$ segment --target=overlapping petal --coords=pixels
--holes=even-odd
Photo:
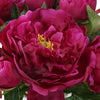
[[[16,20],[11,21],[4,29],[1,34],[0,37],[0,43],[1,41],[3,47],[2,50],[4,55],[8,57],[8,59],[9,59],[14,62],[18,71],[21,75],[23,77],[23,81],[31,85],[33,90],[34,91],[42,95],[46,96],[50,92],[55,92],[62,89],[68,88],[77,84],[84,81],[85,75],[85,73],[87,69],[87,67],[81,66],[79,64],[79,59],[89,41],[87,36],[86,35],[86,28],[82,27],[81,28],[75,24],[75,22],[71,16],[66,13],[62,10],[56,10],[58,11],[51,9],[46,10],[44,9],[36,9],[38,10],[32,12],[28,11],[26,15],[21,16]]]
[[[100,93],[100,79],[99,81],[100,75],[100,36],[98,36],[88,45],[87,49],[88,48],[87,50],[89,51],[90,49],[90,53],[91,51],[93,56],[88,58],[90,60],[91,57],[93,60],[89,62],[94,64],[91,65],[91,72],[89,76],[88,80],[90,83],[90,84],[95,91]],[[85,54],[88,55],[90,54]]]
[[[47,96],[44,96],[39,94],[32,90],[32,87],[30,87],[28,91],[28,93],[27,100],[40,100],[42,97],[42,100],[65,100],[64,97],[63,91],[61,90],[59,90],[55,92],[49,92]]]
[[[42,4],[45,2],[47,8],[52,8],[56,0],[25,0],[25,2],[28,6],[30,10],[34,10],[38,8],[41,8]]]
[[[14,64],[12,63],[4,57],[0,57],[0,89],[3,89],[1,90],[12,88],[18,85],[21,81],[21,77],[17,71],[17,70]]]
[[[84,20],[88,19],[87,14],[86,6],[89,5],[94,11],[96,7],[96,0],[77,0],[79,1],[75,0],[60,0],[60,3],[59,4],[61,9],[62,9],[72,15],[73,17],[74,18],[78,20]]]

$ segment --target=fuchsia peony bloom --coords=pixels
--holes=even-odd
[[[90,67],[89,66],[91,67],[90,71],[91,69],[91,72],[89,76],[90,76],[88,80],[90,81],[90,84],[95,91],[100,93],[100,79],[99,81],[100,77],[100,36],[97,36],[88,46],[86,49],[86,51],[87,51],[89,52],[85,52],[85,59],[87,59],[88,64],[86,65],[86,64],[84,65]]]
[[[34,10],[38,8],[42,8],[41,7],[44,1],[46,4],[47,9],[48,8],[52,8],[56,0],[26,0],[25,2],[28,6],[30,10]]]
[[[15,3],[17,4],[20,12],[21,12],[23,7],[23,2],[24,4],[25,0],[0,0],[0,18],[4,20],[9,20],[10,18],[12,8]]]
[[[4,57],[0,57],[0,89],[6,89],[11,88],[16,86],[21,82],[21,78],[17,71],[16,70],[16,69],[13,63],[12,63],[5,58]]]
[[[59,4],[61,9],[62,9],[67,12],[71,15],[74,17],[72,18],[75,18],[77,20],[84,20],[88,19],[87,15],[86,6],[89,5],[94,11],[96,7],[96,0],[60,0]]]
[[[75,24],[75,23],[71,16],[66,13],[62,10],[56,10],[58,11],[51,9],[46,10],[44,9],[38,9],[34,12],[28,11],[26,15],[22,15],[16,20],[11,21],[4,29],[1,34],[0,37],[0,43],[1,41],[3,47],[2,50],[4,55],[15,65],[17,69],[19,74],[21,75],[24,82],[30,84],[31,86],[28,92],[28,100],[32,100],[32,98],[35,98],[34,100],[36,100],[36,97],[38,98],[44,96],[44,100],[49,100],[49,98],[45,96],[47,96],[47,94],[53,99],[51,100],[55,100],[53,94],[57,93],[57,100],[63,100],[63,94],[60,99],[58,95],[60,91],[61,95],[62,93],[62,89],[68,88],[77,84],[85,80],[87,70],[86,67],[78,65],[78,62],[81,55],[84,49],[88,42],[88,38],[86,35],[85,37],[86,31],[84,26],[81,28]],[[39,95],[34,97],[34,93]],[[1,82],[0,82],[1,85],[3,83]],[[16,77],[14,74],[13,77],[15,76]]]

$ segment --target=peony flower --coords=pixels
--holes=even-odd
[[[88,19],[87,15],[86,6],[89,5],[94,11],[96,7],[96,0],[77,0],[79,1],[75,0],[60,0],[59,4],[61,9],[62,9],[67,12],[71,15],[74,17],[72,18],[75,18],[77,20],[84,20]]]
[[[90,66],[91,67],[90,71],[91,70],[88,80],[89,83],[90,81],[90,87],[91,85],[92,89],[96,90],[95,91],[100,93],[100,79],[99,81],[100,75],[100,36],[98,36],[88,45],[87,50],[88,51],[90,52],[86,53],[85,54],[85,60],[87,57],[88,61],[87,60],[88,64],[89,62],[88,67]]]
[[[23,7],[23,2],[24,4],[25,0],[0,0],[0,18],[4,20],[9,20],[11,16],[11,11],[14,4],[16,3],[18,7],[20,12],[21,12]]]
[[[25,2],[28,6],[30,10],[34,10],[38,8],[42,8],[41,7],[44,1],[46,4],[47,9],[48,8],[52,8],[56,0],[26,0]]]
[[[8,60],[4,57],[0,57],[0,89],[4,89],[2,90],[14,87],[18,85],[21,81],[21,77],[16,70],[16,67]]]
[[[37,10],[33,12],[29,11],[24,15],[21,16],[16,20],[11,21],[4,29],[0,35],[0,41],[2,44],[2,50],[3,54],[15,64],[15,66],[22,77],[24,82],[30,84],[30,88],[28,92],[28,100],[33,100],[30,98],[35,98],[33,94],[36,93],[38,96],[35,97],[40,98],[45,95],[44,99],[47,98],[46,96],[50,97],[55,100],[52,96],[53,94],[58,93],[59,95],[59,91],[62,95],[62,89],[68,88],[77,84],[83,81],[85,77],[86,67],[83,66],[79,68],[78,62],[80,57],[86,46],[89,41],[86,35],[86,29],[84,26],[80,28],[80,27],[75,24],[75,22],[70,15],[69,15],[62,10],[58,10],[48,9],[49,10],[43,9],[37,9]],[[60,99],[58,95],[56,100],[62,100],[63,100],[63,95],[61,97],[62,99]]]

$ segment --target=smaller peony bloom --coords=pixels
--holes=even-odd
[[[21,81],[21,78],[13,64],[14,63],[12,63],[4,57],[0,57],[0,88],[1,90],[4,89],[2,90],[10,88],[17,86]]]
[[[28,6],[30,10],[34,10],[38,8],[42,8],[41,7],[44,1],[45,3],[47,8],[52,8],[56,0],[26,0],[25,2]]]
[[[88,45],[90,46],[88,46],[90,50],[94,53],[94,66],[92,66],[92,70],[93,69],[89,79],[90,83],[90,84],[95,91],[100,93],[100,79],[99,81],[100,77],[100,36],[98,36]]]
[[[87,80],[88,83],[89,81],[91,88],[92,86],[93,91],[94,89],[95,91],[100,93],[100,79],[99,81],[100,77],[100,36],[98,36],[90,43],[89,44],[86,48],[82,56],[81,57],[79,62],[80,64],[81,65],[85,67],[87,67],[88,71],[86,74],[87,77],[84,79]]]
[[[11,16],[11,11],[14,4],[16,3],[18,7],[19,11],[20,12],[21,12],[23,8],[23,2],[24,4],[25,0],[0,0],[0,18],[4,20],[9,20]]]
[[[74,17],[72,18],[75,18],[77,20],[84,20],[88,19],[86,8],[87,5],[89,5],[94,11],[96,7],[96,0],[60,0],[59,4],[61,9],[62,9],[67,12],[71,15]]]

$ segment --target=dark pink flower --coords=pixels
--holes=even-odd
[[[14,64],[9,61],[4,57],[0,57],[0,89],[4,90],[5,89],[11,88],[17,86],[21,81],[21,77],[16,70],[16,68]]]
[[[93,41],[89,43],[87,47],[85,48],[84,52],[80,58],[79,63],[80,66],[82,66],[86,67],[88,72],[85,73],[87,74],[85,79],[85,81],[86,79],[88,83],[89,82],[91,87],[92,87],[93,90],[100,93],[100,79],[99,81],[100,77],[100,36],[97,36]]]
[[[67,12],[71,15],[74,16],[72,17],[78,20],[84,20],[88,19],[87,15],[86,6],[89,5],[94,11],[96,7],[96,1],[98,0],[60,0],[59,4],[61,9],[62,9]]]
[[[82,66],[84,68],[81,68],[78,64],[79,59],[86,46],[88,42],[88,39],[86,35],[85,37],[86,28],[77,26],[71,16],[66,13],[62,10],[56,10],[58,11],[51,9],[46,10],[44,9],[38,9],[34,12],[28,11],[26,15],[21,16],[16,20],[11,21],[4,29],[1,34],[0,37],[0,43],[1,41],[3,47],[2,50],[4,55],[6,56],[15,64],[18,71],[22,76],[25,83],[29,83],[30,84],[32,88],[30,89],[40,94],[45,96],[49,93],[58,91],[75,85],[83,81],[84,81],[85,75],[86,67]]]
[[[9,20],[11,16],[11,11],[14,4],[16,3],[18,7],[20,12],[21,12],[23,7],[23,2],[24,4],[25,0],[0,0],[0,18],[4,20]]]
[[[25,2],[28,6],[30,10],[34,10],[38,8],[41,8],[42,5],[44,1],[45,3],[47,8],[52,8],[56,0],[25,0]]]
[[[90,85],[95,91],[100,93],[100,79],[99,81],[100,77],[100,36],[98,36],[88,45],[87,50],[88,51],[90,52],[86,53],[85,54],[85,60],[87,58],[88,59],[87,62],[89,63],[88,66],[89,67],[90,65],[91,68],[91,70],[90,68],[91,72],[89,76],[88,80],[90,83]]]

